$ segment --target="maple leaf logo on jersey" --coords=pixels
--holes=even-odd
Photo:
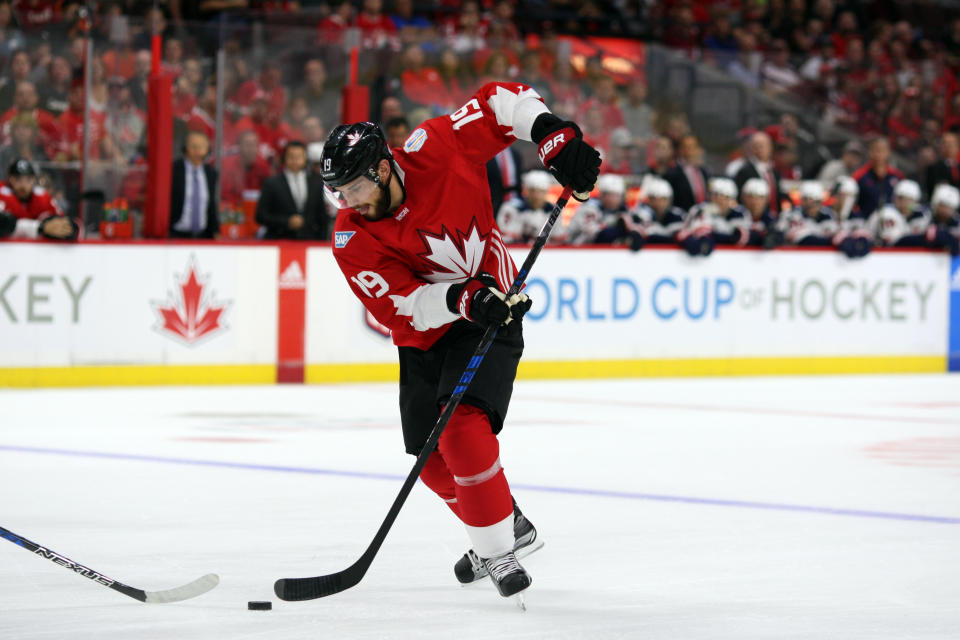
[[[350,133],[352,134],[347,134],[348,146],[353,146],[357,144],[360,140],[362,136],[360,133]]]
[[[446,226],[442,227],[441,235],[435,235],[423,230],[418,230],[427,252],[418,254],[423,260],[438,268],[420,275],[431,283],[455,283],[465,281],[480,271],[489,234],[483,235],[478,232],[476,218],[472,218],[469,230],[465,233],[457,229],[455,236],[449,232]]]
[[[172,293],[168,293],[168,300],[166,304],[152,303],[158,315],[159,324],[155,328],[191,345],[225,327],[222,323],[222,316],[228,305],[215,302],[212,296],[204,297],[203,292],[208,282],[198,279],[195,262],[191,259],[186,277],[179,282],[180,296],[176,301]]]

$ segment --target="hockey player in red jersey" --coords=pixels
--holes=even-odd
[[[495,222],[484,164],[517,139],[538,143],[541,159],[562,185],[588,193],[596,182],[600,164],[599,153],[584,141],[578,127],[553,115],[534,90],[520,83],[488,83],[456,112],[426,121],[410,135],[402,146],[390,151],[379,128],[371,122],[335,127],[325,144],[320,168],[328,196],[341,210],[336,221],[333,253],[352,290],[379,322],[388,327],[399,350],[401,423],[407,453],[418,455],[488,325],[495,324],[501,328],[419,478],[443,499],[465,526],[474,547],[455,564],[455,574],[462,583],[490,576],[501,594],[508,597],[528,587],[531,579],[515,557],[536,548],[536,531],[515,505],[500,461],[497,434],[502,430],[523,345],[522,317],[531,304],[526,295],[505,296],[517,272]]]
[[[0,187],[0,237],[9,236],[31,238],[41,237],[62,240],[74,240],[78,234],[78,226],[71,218],[64,216],[48,192],[37,185],[37,175],[32,163],[22,158],[13,162],[8,171],[8,178]]]

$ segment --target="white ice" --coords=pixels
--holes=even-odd
[[[960,638],[960,376],[942,376],[519,382],[502,439],[502,459],[518,502],[539,530],[546,547],[524,561],[533,578],[525,613],[498,595],[488,580],[464,589],[455,580],[451,567],[468,546],[466,535],[444,505],[418,483],[372,567],[360,585],[341,594],[311,602],[283,603],[271,591],[275,578],[327,574],[345,568],[363,553],[414,461],[402,452],[395,385],[95,389],[0,391],[0,525],[124,583],[146,590],[168,589],[215,571],[221,586],[193,601],[164,605],[141,604],[0,539],[0,638],[246,639],[251,638],[427,638],[854,639]],[[246,611],[248,600],[273,600],[273,612]]]

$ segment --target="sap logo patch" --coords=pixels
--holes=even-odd
[[[410,134],[410,135],[404,143],[403,150],[409,153],[418,151],[422,148],[428,137],[427,132],[422,128],[418,128]]]
[[[354,236],[355,232],[353,231],[346,231],[342,232],[335,232],[334,237],[334,248],[339,249],[344,248],[353,236]]]

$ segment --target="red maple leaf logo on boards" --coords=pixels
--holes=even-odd
[[[188,344],[192,344],[216,331],[225,327],[221,322],[221,317],[226,309],[227,304],[217,304],[212,300],[203,298],[203,293],[206,283],[199,280],[193,259],[191,260],[186,278],[179,283],[180,291],[180,300],[172,300],[170,295],[166,305],[154,304],[155,309],[159,315],[160,324],[157,329],[174,335]]]

